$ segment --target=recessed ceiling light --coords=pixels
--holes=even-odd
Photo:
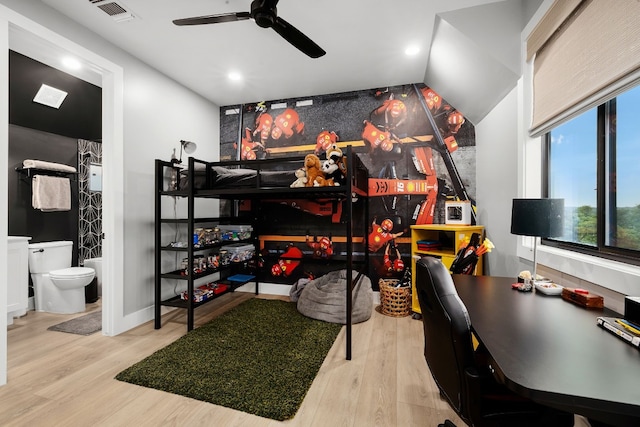
[[[82,64],[76,58],[70,57],[63,57],[62,62],[63,66],[71,70],[79,70],[82,66]]]
[[[231,72],[228,74],[228,78],[233,81],[238,81],[242,79],[242,77],[240,73],[236,72]]]
[[[68,93],[59,89],[49,86],[43,83],[34,98],[33,101],[41,104],[58,109],[66,97]]]
[[[420,50],[419,46],[415,45],[411,45],[405,49],[405,54],[409,56],[415,56]]]

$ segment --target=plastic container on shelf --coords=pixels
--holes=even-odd
[[[243,240],[251,238],[251,235],[253,230],[252,226],[248,225],[219,225],[220,233],[220,239],[223,241],[236,241]]]
[[[227,251],[227,255],[229,262],[243,262],[252,259],[255,254],[255,246],[251,244],[242,244],[232,244],[225,247]]]
[[[219,258],[219,265],[224,266],[228,265],[230,263],[230,259],[229,252],[227,249],[221,249],[218,254]]]

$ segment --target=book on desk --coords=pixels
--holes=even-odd
[[[597,325],[615,335],[626,342],[639,349],[640,349],[640,326],[631,323],[622,318],[599,316],[601,317],[597,317]]]

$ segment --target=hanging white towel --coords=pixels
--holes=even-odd
[[[39,209],[44,212],[59,211],[69,211],[71,208],[71,193],[69,178],[40,175],[35,175],[32,179],[32,205],[34,209]]]
[[[75,167],[69,166],[64,164],[31,159],[27,159],[23,161],[23,168],[27,169],[32,168],[57,171],[64,172],[69,172],[74,173],[77,171]]]

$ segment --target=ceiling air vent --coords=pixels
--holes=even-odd
[[[116,22],[122,22],[131,20],[135,18],[132,12],[130,12],[123,4],[112,1],[106,0],[88,0],[93,4],[108,15],[112,17]]]

